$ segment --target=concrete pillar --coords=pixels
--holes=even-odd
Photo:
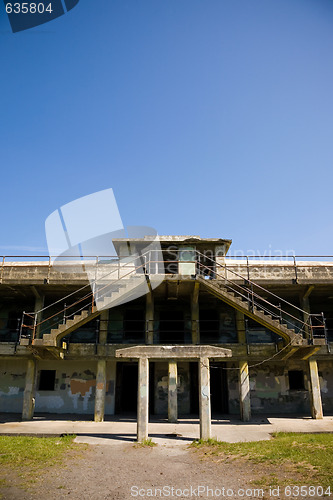
[[[192,344],[199,344],[200,342],[200,338],[199,315],[199,293],[200,285],[198,282],[194,282],[194,287],[191,298],[191,312],[192,334]]]
[[[104,345],[107,343],[108,326],[109,316],[109,309],[105,310],[103,310],[100,315],[99,334],[99,344]]]
[[[177,398],[177,362],[172,360],[173,361],[169,361],[168,370],[168,421],[173,423],[177,422],[178,415]]]
[[[34,311],[37,312],[44,308],[44,295],[40,295],[34,286],[33,288],[35,295],[35,300]],[[39,324],[42,320],[43,313],[38,312],[36,320],[36,325],[37,323],[35,334],[35,338],[40,338],[40,334],[41,326],[44,326]]]
[[[238,338],[238,342],[241,344],[246,344],[246,336],[245,321],[244,314],[236,310],[236,326]]]
[[[115,359],[111,359],[108,363],[109,369],[109,391],[108,393],[111,399],[110,404],[110,414],[113,415],[115,414],[115,399],[116,379],[116,361]]]
[[[96,387],[95,396],[95,405],[94,422],[104,422],[105,402],[106,380],[106,359],[101,359],[97,361]]]
[[[211,415],[210,392],[210,379],[209,362],[209,358],[200,358],[199,363],[199,405],[200,427],[200,439],[206,440],[211,438]]]
[[[249,374],[248,365],[247,361],[240,361],[239,366],[239,392],[240,408],[240,412],[241,420],[245,422],[249,421],[251,417],[251,412],[250,391]]]
[[[309,362],[309,387],[311,407],[311,412],[312,418],[317,419],[322,419],[323,415],[321,395],[319,379],[317,361],[310,359]]]
[[[300,300],[301,304],[301,308],[303,309],[303,320],[306,324],[309,322],[310,312],[310,306],[309,297],[314,288],[314,285],[310,285],[307,289],[305,293],[301,296]],[[305,329],[306,338],[309,339],[311,338],[311,329],[309,326],[305,326],[304,331]]]
[[[154,340],[154,300],[153,295],[151,291],[149,291],[146,295],[146,315],[145,320],[146,318],[146,344],[151,345],[153,344]]]
[[[36,359],[28,359],[27,363],[27,367],[25,383],[25,388],[23,397],[23,401],[22,420],[32,420],[34,414],[35,402],[36,380]]]
[[[149,397],[149,364],[148,359],[144,358],[139,358],[138,363],[138,391],[137,414],[137,441],[142,442],[148,438],[148,419]]]

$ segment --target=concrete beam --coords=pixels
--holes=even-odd
[[[136,346],[125,348],[115,350],[115,357],[122,358],[172,359],[187,359],[210,358],[223,358],[232,356],[232,350],[218,347],[201,345],[203,346],[187,345],[169,345],[165,346],[155,345],[150,346],[144,345]]]
[[[36,379],[36,370],[37,366],[36,359],[27,359],[27,367],[25,383],[25,388],[23,397],[23,401],[22,420],[32,420],[34,414],[35,404]]]
[[[209,357],[204,357],[199,360],[199,405],[200,427],[200,439],[207,440],[211,438],[211,414],[210,391],[210,380],[209,361]]]
[[[140,358],[138,364],[138,390],[137,413],[137,441],[142,442],[148,439],[149,398],[149,364],[148,359]]]
[[[177,394],[177,361],[169,361],[168,370],[168,422],[176,423],[178,418]]]
[[[94,422],[104,422],[105,403],[106,381],[106,360],[100,359],[97,363],[96,385],[95,398],[95,405]]]
[[[248,363],[245,361],[241,361],[239,364],[239,390],[240,408],[240,412],[241,420],[245,422],[249,421],[251,418],[251,410],[250,391],[249,374]]]
[[[323,419],[323,413],[321,395],[319,378],[318,371],[317,361],[310,359],[309,362],[309,387],[311,407],[311,412],[312,418],[317,419]]]

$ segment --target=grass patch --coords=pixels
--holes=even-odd
[[[147,438],[141,442],[138,442],[133,446],[138,447],[152,447],[157,446],[157,443],[153,442],[151,438]]]
[[[199,440],[193,442],[191,446],[195,448],[200,449],[208,456],[218,456],[226,458],[242,458],[258,464],[271,464],[276,466],[276,475],[274,479],[277,480],[280,476],[279,472],[287,469],[296,471],[302,478],[303,484],[313,484],[314,480],[324,487],[333,486],[333,434],[283,433],[274,433],[272,440],[266,441],[234,443],[219,442],[213,439],[206,441]]]
[[[76,446],[73,443],[74,435],[68,435],[61,437],[48,437],[12,436],[0,436],[0,465],[18,468],[24,467],[37,468],[52,465],[60,462],[65,453]]]

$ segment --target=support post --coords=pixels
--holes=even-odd
[[[149,397],[149,363],[147,358],[139,358],[138,363],[138,390],[137,413],[137,441],[142,442],[148,439],[148,419]]]
[[[245,422],[249,421],[251,417],[251,412],[250,391],[249,374],[248,365],[247,361],[240,361],[239,366],[239,392],[240,408],[240,412],[241,420]]]
[[[305,328],[304,328],[306,336],[307,339],[310,340],[312,336],[311,327],[310,329],[309,320],[311,311],[310,310],[310,306],[309,297],[312,292],[314,288],[314,285],[309,285],[306,291],[300,299],[301,305],[302,310],[303,308],[303,320],[305,324]]]
[[[106,359],[101,359],[97,361],[96,387],[95,396],[95,405],[94,422],[104,422],[105,402],[106,380]]]
[[[153,344],[154,340],[154,300],[153,295],[151,289],[146,295],[146,344],[151,345]]]
[[[36,359],[28,359],[27,363],[27,367],[25,383],[25,388],[23,397],[23,401],[22,420],[32,420],[34,414],[35,404],[36,379]]]
[[[210,381],[209,362],[209,358],[199,358],[199,404],[200,426],[200,439],[207,440],[211,438],[211,415],[210,392]]]
[[[323,419],[323,413],[321,395],[319,378],[318,371],[317,361],[310,359],[309,362],[309,387],[311,407],[311,412],[312,418],[317,419]]]
[[[238,343],[246,345],[246,336],[245,321],[244,314],[236,310],[236,326],[238,338]]]
[[[109,315],[109,309],[105,310],[103,310],[100,315],[99,334],[99,344],[104,346],[107,342],[108,327]]]
[[[191,298],[191,312],[192,334],[192,344],[199,344],[200,342],[200,338],[199,315],[199,295],[200,285],[198,282],[194,282],[194,287]]]
[[[109,388],[108,395],[109,393],[111,399],[110,404],[110,414],[113,415],[115,414],[115,401],[116,381],[116,361],[115,359],[111,359],[108,363],[109,369],[109,377],[110,375],[109,382]]]
[[[35,332],[35,338],[40,338],[40,332],[41,326],[39,323],[41,322],[43,313],[41,312],[37,312],[44,308],[44,295],[40,295],[36,287],[32,287],[35,296],[35,300],[34,311],[38,313],[36,317],[36,324],[37,324]]]
[[[168,366],[168,421],[172,423],[176,423],[178,418],[177,395],[177,362],[173,360],[170,360]]]

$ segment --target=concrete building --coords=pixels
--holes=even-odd
[[[113,240],[118,256],[100,258],[68,259],[57,265],[48,259],[4,258],[0,264],[0,412],[20,413],[23,419],[31,419],[35,412],[58,414],[89,415],[97,421],[115,414],[138,414],[138,440],[147,438],[149,415],[160,415],[175,423],[179,415],[200,415],[202,438],[210,437],[210,418],[224,414],[239,415],[244,422],[250,420],[252,414],[285,414],[310,415],[315,418],[333,414],[333,262],[276,258],[257,259],[227,257],[231,241],[222,239],[203,239],[197,236],[160,236],[161,252],[142,255],[149,239]],[[132,250],[125,269],[120,264],[123,253],[130,244]],[[87,279],[87,268],[96,275],[96,288]]]

